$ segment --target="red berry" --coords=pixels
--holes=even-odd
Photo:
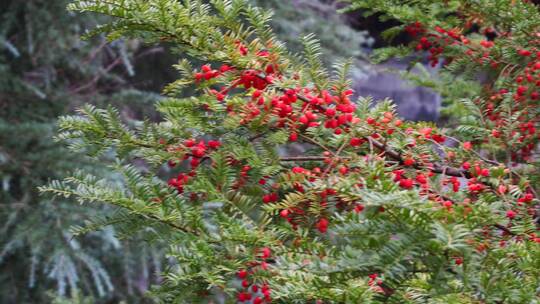
[[[425,175],[421,174],[418,174],[415,179],[416,179],[416,181],[420,184],[425,184],[427,183],[427,179]]]
[[[351,138],[350,143],[351,146],[354,147],[360,146],[364,141],[362,138],[353,137],[355,138]]]
[[[413,159],[409,158],[408,158],[404,160],[403,163],[406,166],[411,166],[416,162]]]
[[[220,68],[220,72],[224,73],[228,71],[233,69],[233,68],[225,64],[223,64]]]
[[[401,179],[399,182],[399,186],[405,189],[409,189],[413,188],[414,182],[412,179]]]
[[[526,86],[518,86],[517,91],[516,89],[516,93],[518,96],[522,96],[528,91],[528,87]]]
[[[320,233],[326,233],[328,228],[329,221],[327,219],[323,218],[319,220],[316,226]]]
[[[518,53],[521,56],[527,57],[531,55],[532,53],[530,51],[526,50],[519,50]]]
[[[205,149],[198,146],[193,148],[192,147],[191,153],[192,153],[194,157],[201,158],[205,155]]]
[[[293,142],[297,141],[298,137],[297,133],[296,132],[292,132],[289,137],[289,140]]]
[[[220,147],[221,145],[222,144],[218,141],[214,140],[210,140],[209,142],[208,140],[208,147],[213,148],[211,149],[216,149]]]
[[[301,167],[294,167],[293,169],[292,167],[292,172],[298,174],[304,174],[306,171],[307,170]]]
[[[200,164],[200,160],[197,158],[192,158],[190,162],[190,165],[194,168],[195,168]]]
[[[327,108],[325,112],[325,114],[329,117],[334,116],[336,112],[337,111],[333,108]]]
[[[271,257],[271,249],[267,247],[265,247],[261,249],[261,256],[263,259],[267,259]]]
[[[483,169],[480,171],[480,175],[485,176],[483,177],[488,177],[490,175],[490,171],[487,169]]]
[[[241,270],[237,272],[237,274],[238,278],[243,279],[245,279],[247,277],[248,273],[246,270]]]
[[[237,297],[238,301],[241,302],[247,301],[251,299],[251,294],[244,292],[240,293],[239,293]]]
[[[211,66],[207,64],[208,65],[203,65],[201,68],[202,71],[206,73],[211,71]]]

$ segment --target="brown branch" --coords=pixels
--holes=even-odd
[[[76,94],[80,92],[90,88],[97,84],[103,75],[111,71],[111,70],[122,62],[122,58],[118,57],[111,63],[100,73],[96,74],[90,81],[85,84],[75,88],[70,91],[70,94]]]
[[[323,161],[327,159],[328,159],[328,157],[312,156],[302,156],[296,157],[292,156],[288,156],[286,157],[281,157],[280,156],[279,161],[287,162],[291,162],[300,161],[298,162],[307,161]]]
[[[506,227],[500,224],[493,224],[494,227],[507,233],[508,234],[513,235],[511,236],[515,236],[517,235]]]
[[[301,162],[306,161],[324,161],[333,157],[313,156],[287,156],[279,158],[280,161],[287,162],[292,162],[297,161]],[[343,159],[347,160],[352,158],[349,157],[339,157],[339,159]]]
[[[432,173],[443,174],[450,176],[467,178],[468,179],[472,177],[471,173],[465,170],[460,169],[439,164],[434,164],[432,168],[427,168],[423,166],[417,164],[413,167],[420,170],[425,169],[429,169]],[[400,153],[389,148],[384,144],[369,136],[365,138],[375,147],[384,152],[385,155],[401,163],[404,161]]]
[[[76,94],[86,90],[98,84],[99,80],[117,66],[122,63],[122,57],[118,57],[108,65],[100,72],[95,75],[89,82],[78,87],[74,88],[70,90],[70,94]],[[139,58],[158,52],[160,52],[164,49],[160,47],[155,47],[157,48],[152,48],[138,54],[135,58]]]

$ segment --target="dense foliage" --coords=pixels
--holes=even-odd
[[[72,297],[74,304],[79,302],[76,292],[89,296],[89,302],[109,301],[116,302],[126,298],[131,303],[139,300],[149,284],[158,282],[163,257],[162,252],[155,247],[150,248],[136,240],[126,241],[122,239],[122,233],[112,227],[74,238],[70,227],[90,218],[104,217],[118,210],[109,206],[98,207],[77,205],[75,201],[62,199],[51,200],[37,195],[37,187],[47,183],[51,179],[60,179],[76,167],[83,167],[121,186],[118,176],[109,172],[102,164],[115,162],[109,157],[98,162],[82,160],[79,154],[69,154],[63,146],[53,141],[57,116],[72,112],[73,108],[88,102],[99,105],[112,104],[120,108],[122,120],[135,125],[140,117],[155,119],[156,115],[151,106],[158,96],[141,90],[158,90],[176,76],[170,66],[177,60],[174,53],[166,53],[172,45],[165,44],[144,46],[134,40],[120,39],[110,44],[100,35],[86,42],[80,40],[80,35],[106,18],[95,15],[79,16],[65,10],[66,0],[37,0],[19,1],[5,0],[0,2],[2,9],[0,27],[0,169],[2,184],[0,192],[0,220],[2,224],[0,240],[0,303],[49,302],[51,296]],[[328,62],[344,56],[356,56],[365,36],[346,27],[332,5],[316,1],[298,1],[294,3],[275,1],[251,1],[274,9],[280,17],[273,20],[281,38],[292,42],[299,33],[317,32],[328,47],[324,50]],[[347,47],[341,49],[336,42],[347,39]]]
[[[125,187],[119,187],[83,171],[41,189],[61,197],[75,197],[78,201],[106,203],[124,208],[120,215],[96,220],[79,229],[82,233],[114,224],[126,233],[145,232],[148,240],[166,241],[173,265],[164,272],[164,281],[152,294],[165,303],[204,303],[223,296],[227,302],[268,303],[537,303],[540,283],[540,239],[535,222],[536,185],[527,178],[539,174],[532,153],[539,137],[534,125],[537,119],[535,38],[516,39],[511,53],[509,43],[467,39],[452,27],[434,27],[420,17],[437,19],[438,14],[424,11],[428,6],[446,10],[440,20],[483,20],[492,14],[490,3],[521,8],[509,22],[510,31],[536,33],[540,19],[533,5],[516,1],[477,1],[478,8],[460,7],[461,1],[447,1],[445,6],[417,0],[400,10],[398,1],[356,1],[356,7],[376,8],[405,22],[407,31],[420,40],[418,50],[433,49],[431,62],[443,57],[447,48],[457,53],[449,65],[468,73],[480,73],[486,65],[483,59],[498,55],[511,65],[500,72],[532,74],[530,84],[501,81],[494,94],[462,101],[467,124],[458,129],[459,140],[448,136],[444,130],[429,124],[400,121],[389,100],[374,104],[367,98],[353,102],[348,77],[349,61],[337,63],[333,72],[325,71],[317,41],[311,36],[303,37],[304,52],[294,55],[277,39],[268,25],[271,15],[241,0],[186,1],[164,0],[92,0],[72,2],[70,10],[95,12],[117,18],[94,31],[107,33],[110,41],[121,37],[141,38],[150,43],[165,41],[176,46],[189,58],[207,63],[195,68],[187,58],[176,66],[183,76],[165,89],[166,97],[155,106],[164,118],[162,122],[126,127],[115,108],[82,107],[78,116],[62,117],[59,137],[73,148],[95,158],[112,153],[119,159],[114,169],[123,176]],[[292,147],[302,143],[304,153],[291,155]],[[187,87],[197,92],[187,98],[179,97]],[[146,162],[143,169],[129,164],[134,160]],[[419,12],[408,20],[405,16],[409,9]],[[489,59],[486,66],[496,67]]]
[[[454,124],[457,128],[455,134],[463,140],[468,140],[480,145],[483,152],[491,158],[513,166],[522,163],[534,163],[530,171],[524,170],[532,180],[532,184],[538,184],[538,157],[533,157],[538,141],[538,128],[539,111],[538,106],[540,79],[539,73],[540,67],[539,39],[540,35],[540,13],[537,6],[530,1],[450,1],[444,2],[422,1],[379,1],[349,0],[352,4],[348,10],[362,9],[367,14],[379,13],[384,21],[389,18],[401,21],[401,25],[389,29],[383,34],[388,40],[404,32],[413,40],[409,45],[377,50],[374,59],[381,60],[396,56],[401,57],[416,53],[421,60],[427,52],[427,59],[432,66],[442,66],[439,79],[408,75],[416,83],[434,88],[446,98],[446,113],[458,118]]]

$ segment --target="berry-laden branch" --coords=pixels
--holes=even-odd
[[[444,174],[450,176],[461,177],[469,179],[473,176],[466,170],[461,169],[439,164],[435,164],[430,170],[431,172],[439,174]],[[397,161],[402,164],[404,161],[400,152],[391,149],[381,142],[369,136],[364,139],[366,139],[374,146],[392,159]],[[310,103],[309,99],[301,95],[297,95],[297,98],[301,100],[306,103]],[[316,109],[322,113],[327,112],[325,108],[321,106],[317,106]],[[257,74],[257,77],[262,80],[266,80],[267,76],[263,74]],[[282,88],[278,88],[281,92],[286,93],[292,89]],[[415,163],[414,167],[417,169],[425,169]]]
[[[302,57],[291,56],[268,27],[269,15],[241,0],[215,0],[205,5],[201,1],[145,0],[75,1],[77,10],[89,10],[122,18],[120,22],[101,29],[115,34],[138,35],[153,42],[160,40],[175,44],[191,57],[208,63],[194,69],[186,59],[176,65],[183,77],[167,87],[168,98],[157,105],[165,121],[128,132],[118,119],[91,114],[62,121],[62,138],[75,139],[94,148],[90,151],[118,151],[122,161],[128,162],[133,155],[160,167],[144,171],[146,183],[140,178],[129,179],[129,190],[123,195],[136,197],[169,218],[178,212],[189,230],[197,233],[197,243],[182,234],[165,234],[175,264],[166,275],[167,287],[156,293],[162,300],[181,302],[214,301],[212,292],[242,303],[360,303],[409,302],[414,298],[437,302],[496,302],[531,282],[522,299],[528,303],[540,282],[535,260],[540,254],[534,223],[534,205],[537,201],[527,178],[481,156],[486,149],[495,161],[506,144],[518,160],[529,155],[536,130],[515,120],[533,115],[527,98],[537,75],[530,66],[531,86],[515,92],[524,105],[516,108],[496,95],[492,109],[485,102],[473,101],[467,105],[468,115],[483,125],[469,130],[456,147],[447,146],[447,131],[426,123],[405,122],[398,118],[390,101],[372,105],[363,98],[353,102],[346,64],[338,64],[335,73],[328,73],[323,66],[318,45],[310,36],[302,40],[305,47]],[[418,31],[421,49],[434,48],[431,60],[439,59],[446,46],[468,51],[464,39],[453,30],[429,29],[415,23],[406,30]],[[493,123],[506,142],[488,139],[483,146],[479,140]],[[295,144],[302,143],[303,155],[282,154]],[[390,8],[388,0],[376,1],[370,7]],[[191,98],[176,98],[185,87],[190,87]],[[492,48],[486,41],[473,50]],[[134,210],[148,207],[126,205]],[[160,178],[169,177],[167,185]],[[495,286],[500,281],[508,286]]]

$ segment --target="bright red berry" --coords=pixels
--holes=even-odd
[[[405,189],[412,189],[414,184],[414,181],[411,179],[401,179],[399,182],[399,186]]]
[[[248,273],[246,270],[241,270],[237,272],[237,274],[238,278],[243,279],[245,279],[247,277]]]
[[[326,233],[328,228],[329,221],[327,219],[323,218],[319,220],[317,224],[317,229],[322,233]]]
[[[267,247],[265,247],[261,249],[261,258],[266,259],[270,258],[271,256],[271,249]]]
[[[220,147],[221,145],[222,144],[218,141],[214,140],[210,140],[209,142],[208,140],[208,147],[214,149],[216,149]]]
[[[353,137],[355,138],[351,138],[350,143],[351,146],[354,147],[360,146],[364,141],[362,138]]]

